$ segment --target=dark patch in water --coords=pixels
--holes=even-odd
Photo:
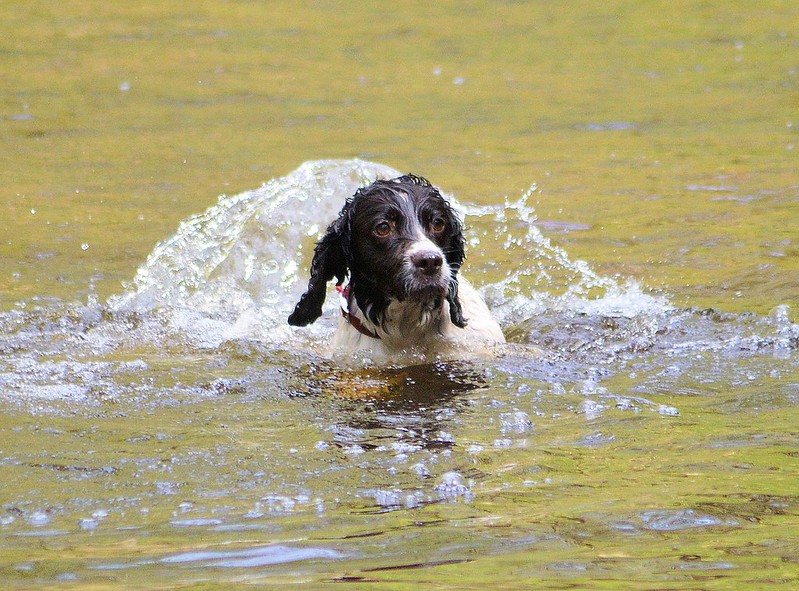
[[[91,474],[115,474],[119,472],[119,468],[113,467],[105,467],[95,468],[83,466],[59,464],[53,463],[26,463],[25,465],[35,468],[40,468],[49,469],[61,472],[75,472]]]
[[[474,561],[470,559],[451,559],[449,560],[444,560],[425,562],[388,566],[376,567],[364,569],[364,572],[374,572],[400,570],[406,570],[428,568],[447,565],[469,563]]]

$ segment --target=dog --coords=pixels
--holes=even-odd
[[[289,325],[306,326],[321,316],[329,282],[335,277],[341,308],[338,328],[332,340],[333,353],[360,353],[370,356],[391,357],[404,352],[439,355],[455,350],[475,350],[505,341],[502,331],[479,294],[459,272],[465,258],[463,226],[450,204],[427,179],[409,174],[390,180],[379,180],[358,190],[346,203],[315,248],[308,286],[288,320]]]

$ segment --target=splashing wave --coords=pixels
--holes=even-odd
[[[221,198],[204,213],[185,220],[173,236],[157,245],[124,293],[110,299],[109,306],[115,312],[165,313],[172,328],[190,334],[196,342],[214,345],[231,338],[255,338],[276,344],[292,337],[285,319],[305,285],[305,273],[314,244],[344,202],[358,188],[380,178],[393,178],[401,173],[385,165],[358,160],[308,161],[289,175],[268,182],[259,189]],[[535,226],[535,211],[527,202],[535,190],[534,186],[517,201],[488,207],[463,206],[450,196],[452,203],[469,221],[493,227],[493,239],[506,250],[518,251],[521,267],[509,270],[505,279],[483,286],[483,292],[506,328],[544,310],[560,309],[579,310],[587,314],[634,315],[665,311],[665,300],[646,295],[635,282],[620,282],[597,274],[583,261],[572,261],[564,250],[554,246]],[[311,338],[320,338],[332,328],[329,320],[309,329]],[[564,285],[565,292],[553,295],[554,285]],[[496,249],[496,244],[487,244],[487,250]]]

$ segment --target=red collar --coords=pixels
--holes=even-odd
[[[350,285],[345,286],[337,285],[336,289],[342,296],[346,302],[346,308],[342,302],[341,309],[342,317],[354,328],[363,335],[380,340],[381,338],[379,334],[373,330],[368,329],[358,317],[350,313],[349,308],[350,310],[353,294]]]

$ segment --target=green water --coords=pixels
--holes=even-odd
[[[492,202],[522,193],[535,181],[542,187],[538,207],[541,220],[589,225],[560,239],[573,255],[609,271],[632,275],[689,303],[752,311],[795,298],[796,249],[788,220],[796,198],[797,8],[793,2],[667,2],[373,3],[369,4],[250,2],[132,4],[79,2],[62,5],[33,1],[3,7],[2,91],[4,184],[3,297],[5,305],[34,296],[82,294],[93,287],[103,296],[117,291],[156,241],[170,235],[178,219],[204,208],[218,194],[253,188],[309,159],[362,156],[426,175],[469,202]]]
[[[140,589],[271,587],[413,589],[794,589],[799,583],[799,371],[795,326],[799,269],[795,219],[799,202],[796,157],[799,98],[799,6],[794,2],[259,2],[26,2],[0,4],[0,166],[4,191],[0,206],[0,390],[0,580],[5,588]],[[176,338],[146,340],[148,318],[117,318],[100,305],[130,280],[157,242],[173,234],[180,220],[213,204],[218,194],[236,194],[322,158],[364,158],[425,176],[465,203],[498,206],[537,186],[530,199],[540,230],[573,259],[583,259],[604,278],[633,278],[678,309],[627,324],[609,314],[544,313],[506,327],[516,345],[532,343],[551,353],[552,365],[515,351],[494,362],[347,373],[304,353],[243,340],[202,348]],[[490,220],[476,220],[466,271],[486,285],[537,259],[503,245]],[[459,473],[463,486],[442,486],[449,472]]]

